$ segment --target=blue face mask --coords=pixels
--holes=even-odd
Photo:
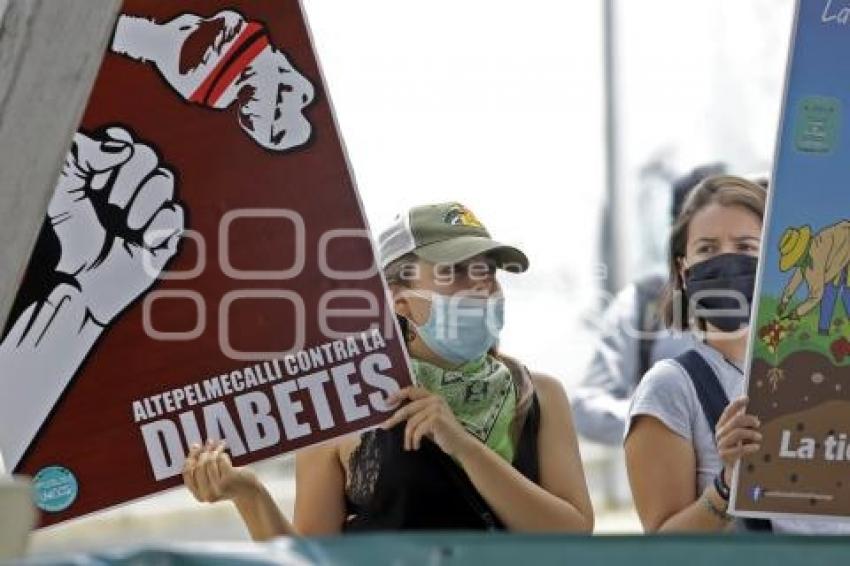
[[[446,295],[432,293],[423,297],[430,301],[430,317],[424,325],[416,327],[419,336],[431,351],[451,363],[460,364],[480,358],[495,344],[504,325],[504,300],[503,296],[480,297],[461,295]]]

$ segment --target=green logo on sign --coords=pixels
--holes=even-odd
[[[796,149],[801,152],[812,153],[828,153],[832,151],[837,141],[841,117],[841,101],[835,98],[816,96],[809,96],[802,99],[799,104],[794,136]]]

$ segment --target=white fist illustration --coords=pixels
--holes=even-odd
[[[153,63],[164,79],[185,100],[219,110],[235,107],[239,125],[260,145],[268,149],[282,151],[307,143],[311,133],[311,125],[302,112],[314,99],[314,86],[293,67],[285,55],[269,42],[267,31],[261,24],[247,21],[239,12],[224,10],[207,19],[194,14],[183,14],[161,25],[148,19],[123,15],[119,17],[112,45],[112,51],[138,61]]]
[[[175,252],[184,227],[184,211],[174,198],[175,179],[151,147],[136,141],[127,130],[114,126],[101,135],[75,134],[47,212],[49,225],[38,241],[43,253],[36,252],[49,274],[28,283],[37,288],[14,319],[0,345],[0,448],[13,470],[19,464],[26,450],[107,325],[153,284]]]
[[[174,199],[175,176],[160,164],[156,152],[148,146],[135,141],[128,131],[114,127],[106,130],[106,135],[99,140],[78,132],[74,137],[72,147],[67,156],[53,197],[48,208],[48,219],[60,243],[60,257],[56,270],[74,278],[90,315],[98,324],[105,325],[152,285],[174,254],[184,226],[184,210]]]

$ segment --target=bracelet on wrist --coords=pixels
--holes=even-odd
[[[729,502],[731,493],[731,489],[726,482],[724,476],[724,471],[722,470],[714,477],[714,487],[718,494],[724,501]]]

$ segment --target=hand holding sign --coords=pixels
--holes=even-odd
[[[404,450],[418,450],[421,446],[422,438],[428,438],[439,446],[442,451],[451,456],[458,457],[459,453],[476,441],[460,423],[449,407],[444,398],[421,387],[408,387],[391,396],[387,403],[411,401],[396,411],[394,415],[384,422],[381,428],[388,429],[406,421],[404,443]]]
[[[233,466],[229,456],[225,451],[226,447],[223,441],[208,441],[205,446],[193,445],[184,463],[183,474],[184,482],[197,501],[213,503],[224,500],[236,500],[250,495],[255,492],[258,485],[258,481],[255,475],[248,468],[237,468]]]
[[[205,446],[193,445],[185,460],[183,471],[184,483],[198,501],[212,503],[228,500],[233,501],[244,520],[254,540],[268,540],[282,534],[297,535],[296,530],[283,514],[272,497],[256,476],[250,469],[233,466],[223,441],[208,441]]]
[[[731,482],[731,471],[739,459],[746,455],[755,453],[759,450],[763,435],[757,430],[761,424],[757,417],[746,414],[746,408],[749,401],[745,396],[731,402],[721,414],[716,427],[715,440],[719,454],[724,464],[724,472],[727,483]]]

